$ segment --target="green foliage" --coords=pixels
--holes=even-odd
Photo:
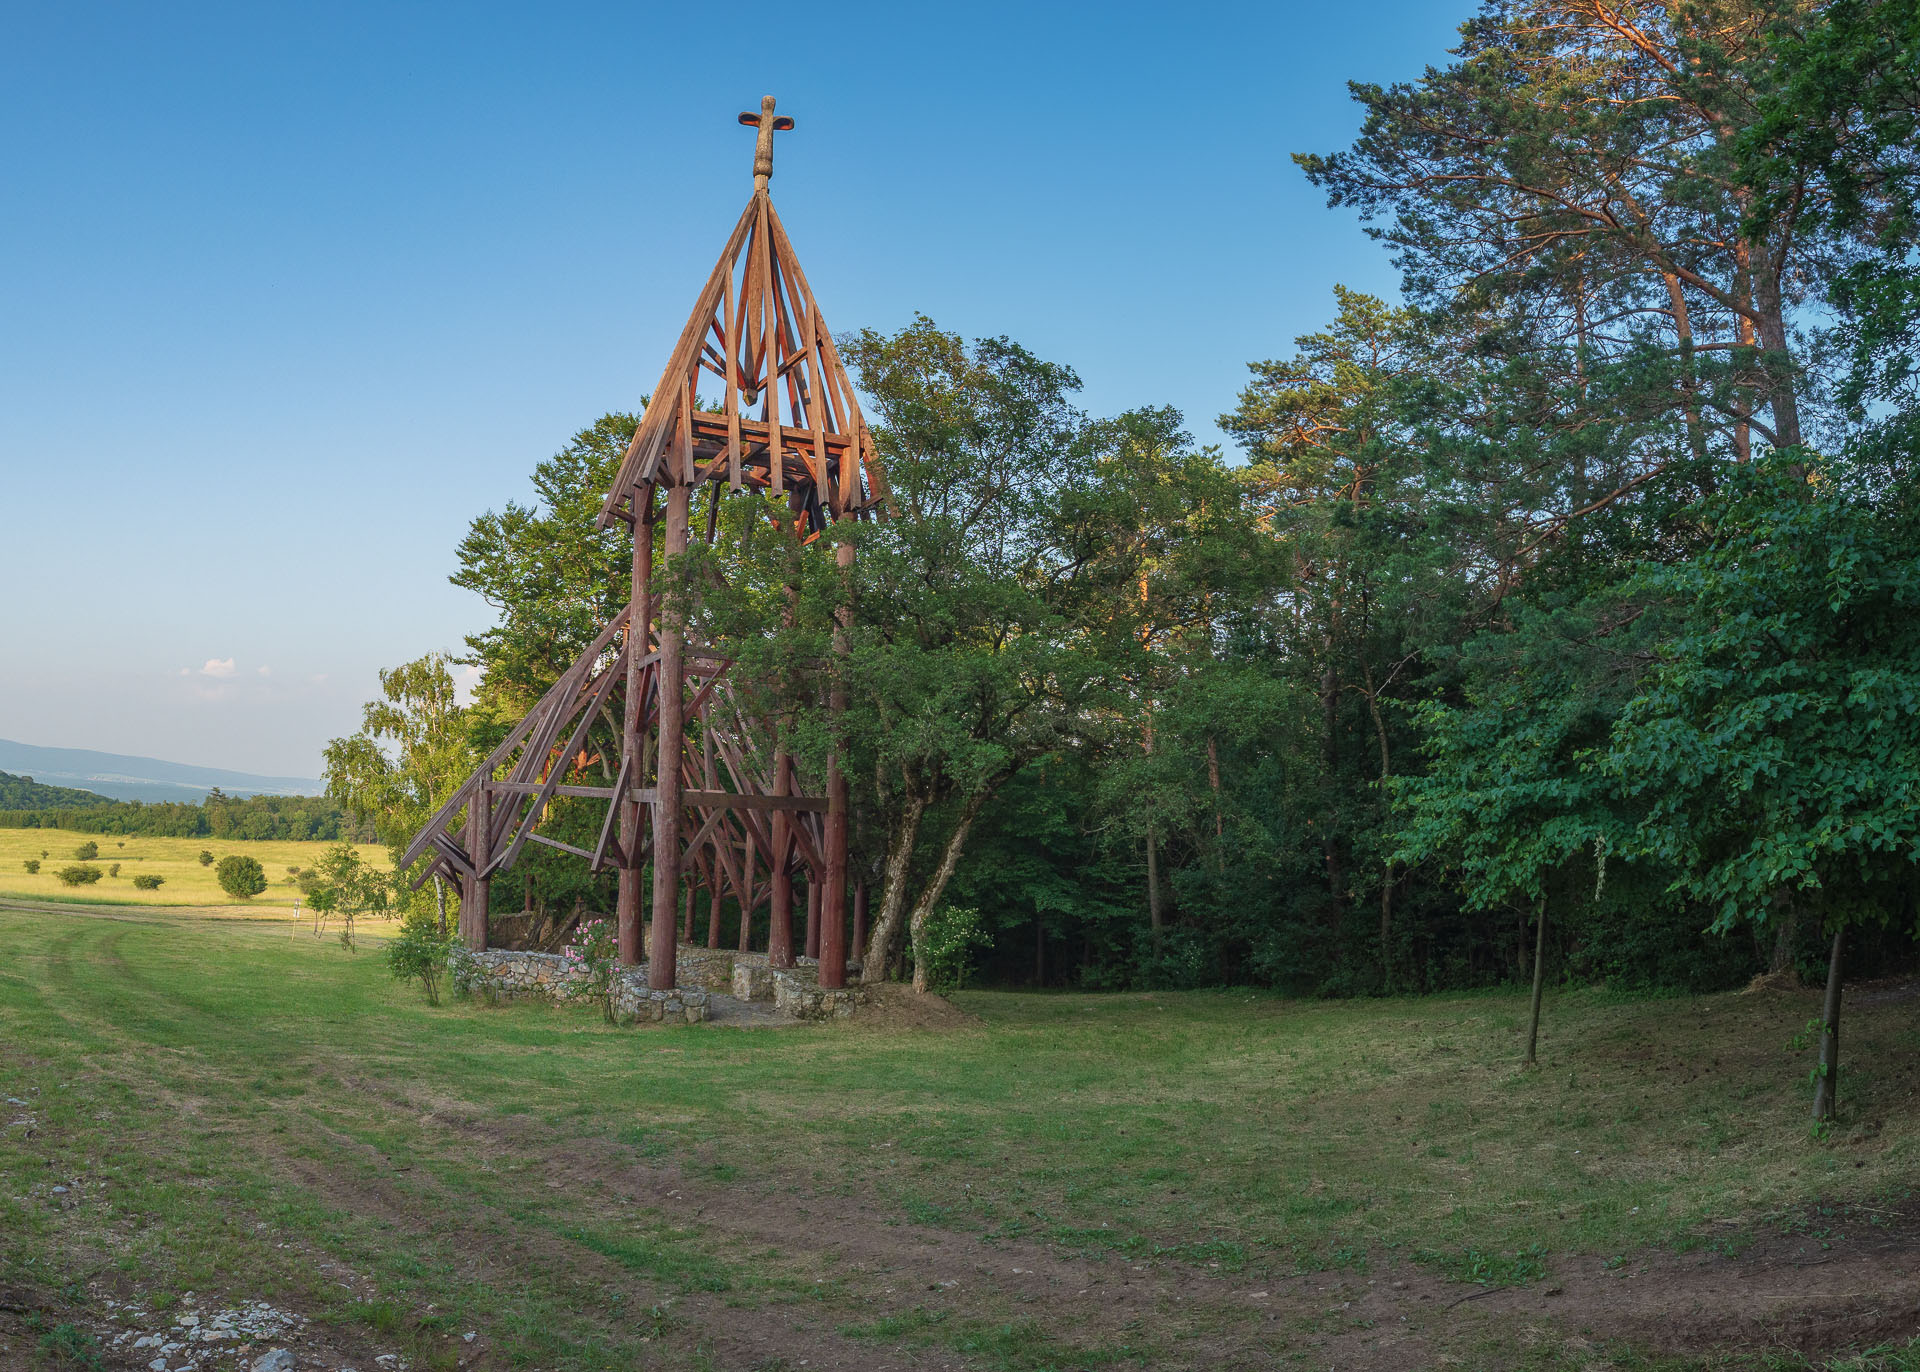
[[[78,845],[73,855],[81,861],[89,861],[97,857],[99,852],[99,846],[97,842],[90,840]]]
[[[316,933],[322,928],[328,918],[338,916],[341,921],[339,937],[344,947],[353,950],[356,921],[363,916],[386,916],[392,901],[394,879],[365,862],[356,848],[344,843],[329,847],[310,871],[313,878],[307,897],[308,904],[316,913]],[[261,889],[265,887],[265,877],[261,875]]]
[[[137,889],[150,891],[159,889],[164,884],[165,878],[156,874],[144,873],[135,875],[132,879],[132,885]]]
[[[403,920],[397,933],[386,945],[385,955],[390,974],[401,983],[419,983],[430,1005],[438,1005],[440,980],[446,971],[448,955],[453,941],[432,910],[411,910]]]
[[[202,850],[198,855],[197,860],[203,867],[213,865],[215,860],[214,855],[210,850]]]
[[[105,1366],[98,1340],[93,1334],[71,1323],[61,1323],[41,1335],[38,1341],[38,1351],[56,1367],[80,1369],[84,1372],[102,1372]]]
[[[1645,691],[1625,710],[1604,759],[1605,771],[1646,808],[1633,837],[1639,849],[1674,868],[1678,887],[1710,908],[1720,926],[1768,920],[1776,891],[1795,891],[1833,922],[1879,922],[1900,906],[1920,855],[1920,575],[1912,490],[1875,491],[1840,463],[1805,472],[1803,454],[1787,454],[1735,476],[1705,510],[1717,530],[1713,544],[1688,561],[1646,569],[1639,582],[1645,594],[1672,603],[1681,621],[1663,647]]]
[[[1547,1276],[1546,1248],[1537,1243],[1511,1252],[1490,1251],[1471,1245],[1458,1255],[1426,1251],[1416,1254],[1416,1260],[1437,1267],[1455,1280],[1467,1281],[1488,1287],[1519,1286],[1542,1280]]]
[[[450,657],[434,654],[380,673],[382,699],[366,705],[360,733],[331,741],[324,751],[328,792],[359,824],[370,825],[380,840],[398,855],[449,791],[463,779],[477,759],[469,742],[467,712],[457,704]]]
[[[203,803],[115,801],[89,795],[84,803],[64,803],[56,808],[0,805],[0,828],[56,828],[103,834],[262,840],[279,839],[308,840],[349,838],[344,814],[334,802],[323,797],[257,795],[231,798],[215,790]]]
[[[1300,161],[1333,202],[1369,215],[1403,271],[1404,304],[1337,287],[1329,321],[1256,362],[1224,427],[1247,454],[1241,469],[1191,442],[1176,411],[1147,405],[1101,420],[1076,408],[1076,374],[1002,337],[966,341],[927,321],[841,341],[867,400],[897,519],[837,525],[810,550],[785,535],[795,512],[757,492],[712,496],[718,540],[655,574],[667,610],[737,655],[731,682],[816,779],[839,749],[852,794],[854,870],[889,883],[873,906],[879,967],[904,929],[926,973],[1109,987],[1256,983],[1327,996],[1494,985],[1530,971],[1529,914],[1549,910],[1544,965],[1569,981],[1702,988],[1736,984],[1768,962],[1758,926],[1798,907],[1876,931],[1863,947],[1876,971],[1912,962],[1913,750],[1909,575],[1920,295],[1916,77],[1920,0],[1570,9],[1544,0],[1481,5],[1450,56],[1403,86],[1355,85],[1366,123],[1349,150]],[[468,642],[482,680],[463,710],[449,659],[428,657],[389,673],[360,733],[329,748],[329,792],[391,845],[404,841],[625,600],[632,535],[595,519],[635,421],[613,413],[535,469],[533,498],[473,522],[454,579],[496,608],[496,624]],[[529,850],[499,898],[610,909],[613,881],[561,853]],[[562,797],[543,823],[549,836],[591,848],[602,806]],[[619,756],[612,718],[592,720],[578,769],[605,785]],[[1803,433],[1847,455],[1804,481]],[[1806,953],[1817,920],[1774,942],[1775,959]],[[935,971],[930,950],[953,935],[967,949]]]
[[[108,876],[115,878],[119,877],[121,864],[116,862],[109,865],[108,870]]]
[[[1920,372],[1913,365],[1920,334],[1920,105],[1920,0],[1837,0],[1789,14],[1768,35],[1773,78],[1757,104],[1757,116],[1738,140],[1742,177],[1755,191],[1749,222],[1760,231],[1796,214],[1807,237],[1841,266],[1828,285],[1845,366],[1836,397],[1856,420],[1869,420],[1888,450],[1911,457]]]
[[[237,899],[248,899],[265,891],[268,885],[263,866],[256,858],[247,855],[233,854],[221,858],[215,869],[215,875],[223,891]]]
[[[37,875],[40,870],[42,860],[30,858],[23,861],[23,865],[26,871],[30,875]]]
[[[107,798],[86,790],[37,783],[32,777],[15,775],[0,771],[0,811],[52,809],[67,809],[108,804]]]
[[[56,874],[62,884],[72,887],[97,883],[103,875],[101,868],[90,864],[71,864],[60,869]]]

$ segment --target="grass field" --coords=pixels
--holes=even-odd
[[[962,995],[968,1022],[937,1030],[901,1020],[823,1027],[610,1029],[585,1010],[450,1002],[437,1010],[386,977],[377,955],[263,924],[78,906],[59,914],[0,908],[0,1094],[12,1099],[0,1148],[0,1365],[80,1366],[134,1303],[154,1318],[255,1298],[311,1317],[314,1366],[369,1368],[390,1352],[421,1368],[897,1368],[1268,1367],[1491,1368],[1920,1367],[1915,1324],[1920,1000],[1900,986],[1852,993],[1841,1128],[1815,1140],[1805,1124],[1808,993],[1630,1001],[1577,992],[1550,998],[1540,1071],[1516,1071],[1525,1000],[1519,993],[1325,1004],[1244,994]],[[1828,1363],[1841,1349],[1876,1345],[1880,1354]]]
[[[331,843],[315,841],[243,840],[96,835],[65,830],[0,828],[0,896],[14,896],[38,902],[59,901],[104,902],[164,906],[290,907],[300,895],[289,879],[288,867],[312,865]],[[197,859],[202,851],[211,851],[216,859],[235,852],[259,859],[269,880],[268,890],[249,901],[236,901],[219,887],[212,865],[202,866]],[[76,862],[75,849],[89,841],[99,844],[99,855],[92,863],[103,870],[118,862],[121,871],[87,887],[75,888],[63,885],[55,873]],[[388,851],[376,845],[358,845],[362,857],[383,870],[389,867]],[[144,873],[160,875],[165,883],[156,891],[135,890],[131,877]],[[31,875],[23,868],[25,859],[41,857],[46,852],[39,874]]]

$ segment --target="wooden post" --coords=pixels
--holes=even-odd
[[[641,726],[645,670],[640,661],[648,651],[652,619],[650,589],[653,548],[652,495],[649,486],[643,500],[637,491],[631,507],[634,515],[629,622],[626,634],[628,657],[626,688],[626,715],[623,725],[623,760],[630,789],[642,783],[645,738]],[[624,966],[636,966],[642,959],[643,876],[640,853],[644,817],[640,806],[624,796],[615,799],[620,808],[620,833],[625,862],[619,871],[616,912],[618,960]]]
[[[822,908],[820,883],[810,873],[807,885],[806,956],[816,961],[820,960]]]
[[[722,887],[716,872],[709,888],[709,913],[707,947],[716,950],[720,947],[723,905]]]
[[[469,809],[469,849],[476,875],[467,882],[467,898],[463,900],[461,922],[467,948],[475,952],[487,950],[488,942],[488,905],[490,897],[490,881],[482,875],[490,861],[491,819],[490,790],[484,782],[476,790]]]
[[[790,968],[795,966],[791,922],[792,890],[790,821],[785,810],[775,809],[771,821],[773,859],[770,873],[769,964],[777,968]],[[776,753],[774,795],[781,796],[791,795],[790,759],[783,748]]]
[[[676,985],[676,920],[680,886],[684,735],[684,627],[678,609],[662,615],[659,623],[657,773],[653,821],[653,914],[648,979],[651,990],[670,990]],[[669,487],[666,503],[666,531],[664,553],[669,565],[687,551],[690,489],[683,481]]]
[[[1830,951],[1829,971],[1821,1019],[1821,1037],[1816,1072],[1813,1117],[1816,1122],[1831,1121],[1837,1113],[1837,1098],[1840,1038],[1840,1019],[1843,989],[1843,966],[1846,926],[1839,923],[1835,929]]]
[[[1528,1031],[1524,1066],[1532,1067],[1537,1065],[1537,1042],[1543,994],[1544,979],[1543,966],[1546,917],[1546,899],[1544,893],[1537,900],[1535,945]]]
[[[696,875],[690,874],[684,884],[684,898],[681,941],[689,945],[693,944],[695,900],[698,880]]]
[[[842,740],[837,736],[846,714],[847,694],[841,673],[836,671],[829,695],[829,711],[837,734],[829,756],[827,776],[827,807],[824,829],[826,869],[820,924],[819,959],[819,986],[829,990],[846,986],[846,913],[848,842],[848,787],[841,763]],[[849,650],[850,606],[840,609],[832,646],[841,666]],[[836,547],[836,564],[844,584],[849,579],[855,549],[843,542]]]
[[[745,954],[751,951],[752,914],[754,907],[754,882],[755,848],[750,834],[743,846],[743,866],[742,893],[738,900],[740,919],[738,938],[738,951]]]

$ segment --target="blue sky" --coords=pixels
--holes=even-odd
[[[1080,371],[1090,411],[1175,403],[1207,440],[1253,361],[1326,321],[1335,282],[1391,295],[1395,274],[1350,214],[1328,211],[1288,155],[1344,147],[1358,126],[1345,81],[1407,79],[1440,60],[1469,4],[1372,4],[650,6],[0,5],[0,576],[0,738],[149,755],[250,771],[314,775],[324,740],[353,729],[380,667],[461,642],[487,608],[447,583],[456,541],[473,515],[525,494],[527,472],[578,428],[646,392],[749,189],[752,137],[733,117],[772,91],[799,128],[779,137],[773,191],[831,328],[897,328],[919,311],[966,335],[1005,334]]]

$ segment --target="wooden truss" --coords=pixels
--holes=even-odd
[[[786,498],[791,533],[809,544],[835,520],[868,518],[883,509],[887,490],[855,393],[768,192],[773,132],[793,127],[768,98],[739,120],[757,128],[755,190],[697,300],[639,424],[600,515],[601,527],[624,521],[634,532],[631,600],[473,774],[447,799],[402,855],[418,883],[446,871],[463,882],[461,934],[469,947],[484,949],[490,879],[511,867],[529,842],[620,871],[618,918],[622,962],[640,962],[641,868],[653,864],[648,978],[656,990],[673,987],[682,875],[708,887],[716,932],[723,893],[738,900],[744,952],[753,910],[769,903],[769,959],[776,967],[795,963],[790,918],[795,875],[806,876],[809,956],[817,956],[822,987],[844,986],[846,967],[847,826],[845,782],[834,759],[822,794],[810,793],[774,722],[751,716],[728,680],[733,663],[717,645],[694,645],[652,591],[655,532],[662,529],[667,560],[687,551],[693,492],[709,491],[704,541],[715,540],[722,490],[756,489]],[[559,796],[606,801],[605,816],[591,851],[539,832],[552,801]],[[612,786],[583,784],[596,722],[618,721],[620,761]],[[701,396],[703,372],[720,379],[718,401]]]

